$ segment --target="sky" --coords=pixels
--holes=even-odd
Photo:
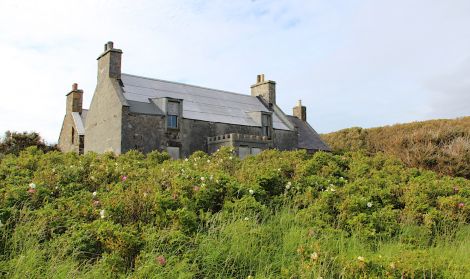
[[[250,95],[250,87],[256,80],[256,75],[263,73],[267,79],[276,81],[277,103],[287,113],[292,113],[292,108],[299,98],[307,108],[308,121],[320,134],[354,126],[371,127],[438,118],[453,118],[470,115],[470,0],[342,0],[270,0],[170,0],[40,0],[0,0],[0,134],[7,130],[39,132],[49,143],[57,142],[65,110],[65,96],[75,81],[84,92],[84,108],[89,106],[96,85],[97,59],[107,41],[113,41],[115,47],[123,50],[122,72],[126,73],[192,84]]]

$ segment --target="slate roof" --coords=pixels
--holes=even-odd
[[[78,135],[85,135],[85,123],[88,110],[84,109],[82,109],[82,113],[81,114],[78,112],[72,112],[72,117],[76,127]]]
[[[315,150],[328,151],[332,151],[321,139],[318,133],[306,122],[301,120],[296,117],[292,116],[287,116],[292,123],[298,128],[298,148],[304,149]]]
[[[261,126],[250,117],[248,113],[257,111],[270,112],[258,98],[253,96],[206,88],[192,85],[149,78],[127,74],[121,74],[121,79],[123,86],[123,94],[127,101],[130,107],[130,111],[138,113],[153,114],[161,115],[162,113],[158,107],[152,103],[149,99],[166,97],[178,99],[183,99],[183,117],[189,119],[249,126]],[[288,126],[281,119],[286,117],[277,115],[281,111],[273,114],[273,128],[281,130],[290,130]]]

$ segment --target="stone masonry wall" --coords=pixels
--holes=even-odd
[[[87,116],[85,128],[85,152],[92,151],[100,153],[111,151],[117,154],[121,154],[121,135],[122,113],[122,103],[118,95],[119,94],[118,90],[122,90],[116,79],[105,78],[98,82]]]

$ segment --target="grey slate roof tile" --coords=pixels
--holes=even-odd
[[[260,126],[249,116],[248,112],[259,111],[269,111],[260,101],[257,97],[252,96],[196,86],[180,83],[148,78],[126,74],[122,74],[121,78],[123,85],[123,94],[130,106],[130,111],[138,113],[155,114],[161,113],[156,106],[151,103],[149,99],[167,97],[179,99],[183,99],[183,117],[189,119],[249,126]],[[273,129],[290,130],[288,126],[284,123],[278,115],[274,112],[273,117]]]
[[[305,149],[325,151],[331,151],[330,147],[327,146],[321,139],[318,133],[306,122],[301,120],[296,117],[292,116],[287,116],[290,120],[298,129],[298,148]]]

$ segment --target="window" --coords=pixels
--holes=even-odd
[[[84,135],[79,135],[79,154],[84,154]]]
[[[167,126],[168,128],[172,128],[174,129],[178,128],[178,116],[176,115],[168,115],[167,118]]]
[[[71,140],[72,144],[76,143],[75,142],[75,131],[74,127],[72,127]]]
[[[179,109],[180,103],[178,102],[173,101],[169,101],[167,105],[167,128],[176,129],[178,128],[178,123]]]
[[[262,135],[264,136],[271,137],[271,116],[267,114],[263,114],[262,117]]]

